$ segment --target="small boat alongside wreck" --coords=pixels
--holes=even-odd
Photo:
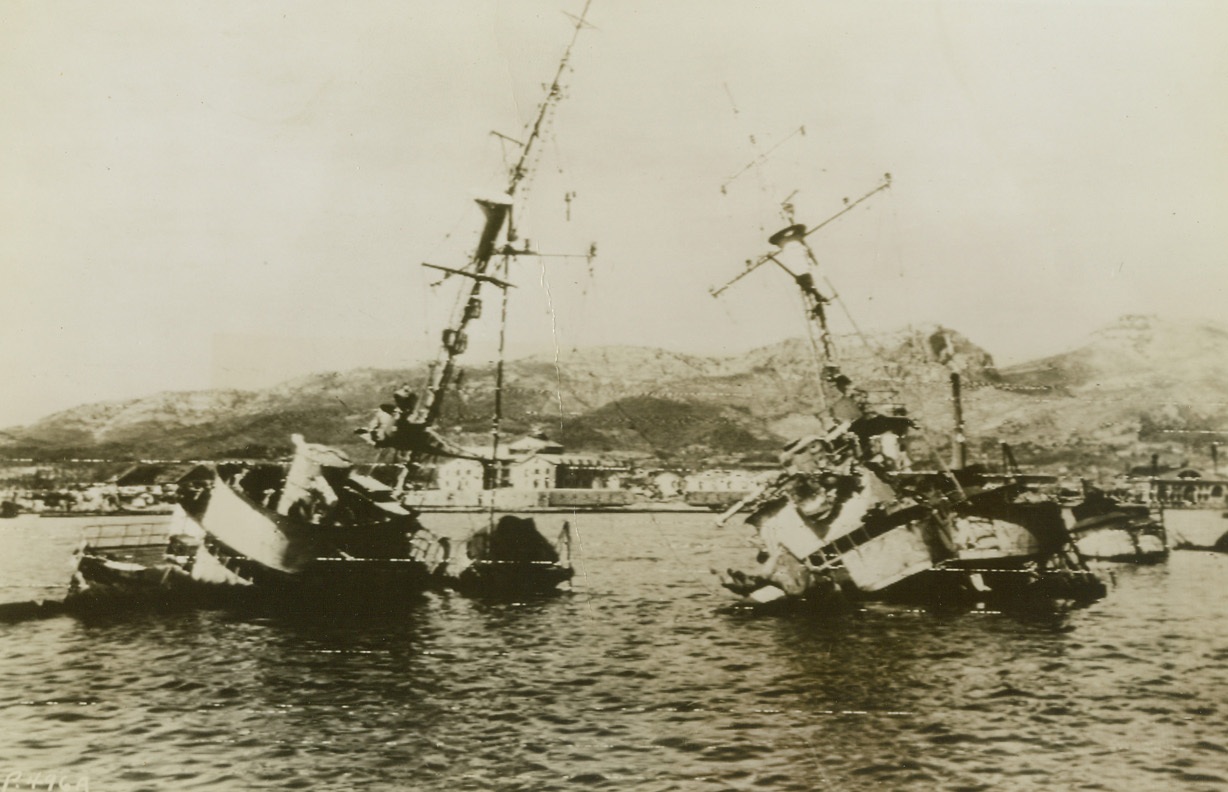
[[[553,545],[537,529],[533,520],[504,514],[492,525],[474,532],[456,546],[446,540],[442,540],[446,549],[439,572],[452,588],[473,596],[502,598],[539,595],[556,591],[558,586],[570,580],[575,573],[571,563],[571,531],[569,522],[564,522],[559,538]]]
[[[1086,566],[1068,532],[1058,503],[1020,482],[997,481],[974,470],[941,468],[936,472],[913,472],[906,448],[910,433],[921,429],[901,405],[873,405],[841,370],[826,319],[827,298],[816,286],[817,259],[805,239],[812,231],[788,218],[789,226],[769,239],[775,250],[752,262],[733,282],[768,262],[785,271],[802,293],[823,366],[820,375],[826,432],[789,443],[781,457],[782,470],[771,483],[721,516],[722,523],[744,510],[760,547],[756,566],[748,571],[730,570],[721,575],[721,583],[749,603],[804,601],[832,610],[870,600],[916,603],[940,607],[980,606],[1006,610],[1085,604],[1103,597],[1107,589]],[[808,270],[796,273],[779,258],[789,243],[801,244]],[[889,175],[883,184],[843,209],[837,217],[891,184]]]
[[[502,317],[506,321],[510,262],[519,255],[537,255],[527,247],[517,250],[512,208],[517,188],[530,174],[547,115],[562,97],[561,83],[587,12],[587,2],[545,97],[536,114],[501,196],[477,200],[485,219],[475,251],[464,268],[423,265],[464,281],[458,313],[443,332],[441,350],[421,395],[400,387],[371,423],[355,432],[403,470],[394,486],[361,474],[345,452],[293,435],[295,454],[289,466],[274,464],[220,464],[210,485],[189,491],[175,516],[182,525],[168,540],[140,548],[110,544],[101,536],[85,542],[77,553],[69,601],[79,604],[188,597],[212,598],[217,593],[272,599],[284,605],[344,604],[348,606],[398,605],[432,588],[451,587],[472,593],[531,593],[552,590],[573,576],[570,560],[538,533],[533,520],[491,515],[490,526],[455,546],[425,528],[419,511],[405,506],[406,489],[426,459],[465,455],[435,434],[446,395],[458,376],[457,359],[467,348],[467,325],[481,316],[484,286],[502,291]],[[499,359],[491,463],[497,467],[503,363]]]

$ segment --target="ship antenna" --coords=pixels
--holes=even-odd
[[[507,289],[502,289],[501,311],[498,341],[498,354],[496,366],[495,400],[492,418],[492,429],[491,464],[493,472],[493,480],[491,484],[491,492],[489,516],[489,525],[493,529],[495,522],[495,497],[502,482],[504,471],[498,457],[502,422],[505,367],[505,344],[509,293]],[[506,276],[511,258],[505,255],[502,260],[502,272]]]
[[[425,432],[437,424],[442,412],[444,395],[455,375],[457,357],[467,349],[466,330],[470,322],[481,315],[483,284],[491,284],[503,291],[504,319],[506,315],[507,290],[514,286],[507,280],[508,262],[511,256],[531,252],[514,250],[510,244],[515,238],[512,213],[512,198],[519,184],[530,175],[530,155],[540,138],[545,121],[550,111],[562,97],[561,83],[580,32],[587,24],[586,17],[593,0],[586,0],[582,13],[575,20],[574,31],[536,115],[529,134],[524,140],[519,158],[510,171],[505,195],[491,199],[479,199],[478,203],[486,218],[476,249],[465,268],[452,268],[428,264],[424,266],[471,279],[472,284],[466,294],[463,290],[459,306],[460,314],[443,333],[440,359],[431,371],[424,396],[412,416],[412,422]],[[440,449],[438,436],[408,449],[407,466],[413,468],[420,457],[436,455]],[[501,331],[497,390],[501,392],[503,345]],[[492,259],[501,258],[502,266],[496,265],[497,277],[489,273]],[[500,418],[496,415],[494,431],[496,453]],[[501,476],[498,460],[492,460],[496,477]],[[496,395],[497,408],[502,409],[501,398]],[[501,246],[499,242],[502,235],[508,241]]]
[[[821,294],[814,285],[813,276],[808,273],[794,273],[777,258],[777,251],[790,241],[801,242],[808,264],[817,271],[820,267],[813,250],[806,240],[811,235],[834,221],[879,192],[891,186],[891,174],[885,174],[883,182],[856,200],[848,203],[838,212],[812,227],[793,222],[793,207],[788,198],[782,205],[784,213],[789,225],[771,236],[768,241],[777,249],[748,262],[742,272],[721,286],[709,290],[712,296],[716,298],[733,285],[765,264],[774,263],[792,278],[802,292],[807,301],[810,315],[819,323],[824,354],[829,362],[833,362],[835,354],[827,323],[825,306],[833,299]]]
[[[734,174],[727,178],[720,188],[722,194],[726,193],[729,186],[748,171],[765,162],[775,152],[795,136],[805,136],[805,125],[796,129],[765,152],[759,154],[751,161]],[[753,134],[750,139],[753,146],[756,142]],[[734,111],[736,116],[738,112],[735,105]]]
[[[570,60],[573,49],[581,30],[585,27],[592,27],[585,21],[592,0],[587,0],[579,17],[572,17],[575,21],[573,35],[560,61],[553,80],[550,85],[546,98],[542,101],[530,132],[522,147],[521,154],[511,171],[507,195],[513,195],[518,185],[528,174],[527,161],[535,142],[540,138],[542,127],[549,112],[561,97],[561,80]]]
[[[877,193],[891,187],[891,174],[885,174],[883,183],[856,200],[849,203],[840,211],[811,228],[799,224],[795,224],[773,235],[769,241],[775,242],[801,241],[845,214]],[[772,262],[778,263],[775,259],[776,251],[772,251],[752,261],[748,261],[744,270],[722,285],[709,290],[712,296],[716,298],[733,285],[765,264]],[[816,263],[812,252],[807,245],[808,258],[812,263]]]

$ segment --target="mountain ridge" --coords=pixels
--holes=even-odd
[[[904,403],[927,430],[918,435],[921,456],[948,454],[951,413],[947,361],[962,371],[964,411],[975,457],[992,457],[1001,441],[1013,444],[1021,461],[1074,466],[1125,464],[1157,450],[1173,454],[1220,438],[1228,413],[1228,336],[1228,327],[1212,322],[1128,315],[1093,333],[1088,342],[1068,352],[997,369],[991,354],[955,331],[934,324],[870,336],[874,351],[839,337],[842,369],[880,404]],[[646,455],[677,464],[769,458],[785,441],[819,428],[822,402],[810,339],[789,339],[735,355],[706,357],[653,348],[613,345],[517,359],[505,364],[504,434],[546,430],[573,450]],[[0,433],[0,453],[10,458],[128,457],[169,458],[277,457],[289,451],[291,432],[344,448],[360,459],[372,455],[353,434],[398,384],[424,382],[427,363],[403,368],[362,368],[305,375],[259,390],[163,391],[143,398],[85,404]],[[440,426],[443,432],[470,439],[489,432],[494,398],[494,363],[478,362],[470,366],[450,393]]]

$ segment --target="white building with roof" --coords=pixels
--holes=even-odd
[[[442,460],[436,465],[434,480],[436,489],[451,492],[474,492],[493,488],[533,491],[564,489],[619,489],[628,469],[626,465],[590,455],[564,454],[562,445],[539,435],[524,437],[500,447],[495,461],[491,461],[489,448],[469,448],[464,450],[481,460],[456,458]]]

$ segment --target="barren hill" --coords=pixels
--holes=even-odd
[[[1000,442],[1011,442],[1022,461],[1054,465],[1125,467],[1154,451],[1200,458],[1228,421],[1228,327],[1129,315],[1096,333],[1086,345],[1064,354],[998,371],[990,354],[958,333],[933,326],[862,338],[836,338],[841,368],[879,404],[904,404],[923,425],[914,457],[947,452],[952,421],[948,374],[953,366],[962,373],[967,428],[977,456],[992,462]],[[634,452],[685,465],[770,457],[789,438],[818,429],[822,406],[813,340],[793,339],[736,356],[714,358],[636,347],[602,347],[575,351],[555,359],[534,357],[508,363],[504,399],[506,433],[545,430],[575,451]],[[6,432],[0,452],[11,458],[118,457],[168,458],[271,457],[288,452],[291,432],[350,449],[360,460],[372,456],[352,434],[399,383],[421,384],[427,368],[396,370],[363,369],[310,375],[265,390],[163,393],[140,399],[81,406]],[[494,398],[494,365],[471,365],[449,395],[442,430],[470,440],[489,431]]]

